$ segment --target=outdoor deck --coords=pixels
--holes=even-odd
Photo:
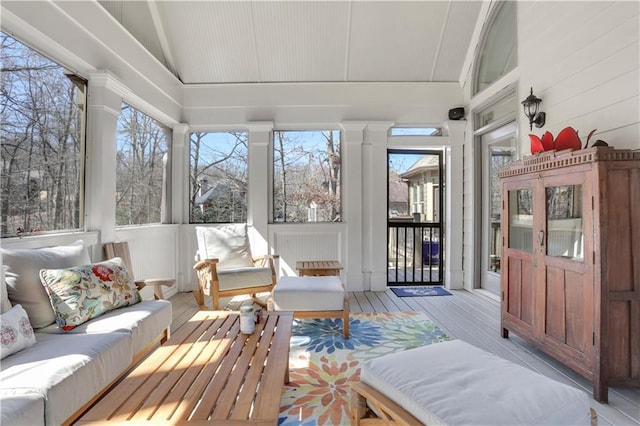
[[[561,364],[541,352],[512,333],[509,339],[503,339],[500,334],[499,314],[500,310],[499,302],[481,294],[464,291],[452,291],[453,296],[444,296],[399,298],[390,290],[383,292],[350,292],[350,312],[391,311],[422,311],[445,331],[449,336],[464,340],[478,347],[538,372],[556,380],[581,388],[591,395],[591,383]],[[592,406],[598,412],[598,425],[640,425],[640,388],[611,388],[609,392],[609,404],[600,404],[592,399]],[[180,293],[170,298],[174,309],[173,332],[182,325],[198,308],[192,293]],[[223,300],[221,305],[233,310],[249,300],[242,297]]]

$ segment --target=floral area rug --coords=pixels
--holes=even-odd
[[[344,339],[342,335],[342,322],[338,319],[308,319],[294,320],[290,352],[290,383],[284,387],[279,418],[279,425],[343,425],[350,424],[350,383],[359,379],[360,371],[359,365],[363,361],[391,353],[447,340],[448,336],[421,312],[380,312],[376,313],[351,313],[350,328],[350,339]]]

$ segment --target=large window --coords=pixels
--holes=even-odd
[[[10,237],[46,231],[76,230],[82,227],[82,169],[86,82],[44,56],[4,33],[0,33],[1,41],[1,153],[1,237]]]
[[[195,132],[190,134],[190,223],[239,223],[247,221],[248,134],[244,132]]]
[[[428,127],[406,126],[395,126],[390,128],[389,133],[390,136],[442,136],[442,129],[438,127]]]
[[[273,185],[273,221],[278,222],[341,222],[341,135],[339,131],[328,130],[326,131],[275,131],[273,143],[274,180]]]
[[[502,1],[496,7],[496,12],[490,22],[490,26],[483,39],[479,57],[477,59],[477,65],[475,76],[474,94],[478,93],[505,75],[516,67],[517,63],[517,50],[516,1]]]
[[[117,154],[116,195],[116,225],[121,226],[159,223],[164,222],[163,210],[166,193],[168,154],[168,130],[154,119],[123,102],[118,122]]]

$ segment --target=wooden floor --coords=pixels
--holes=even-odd
[[[499,302],[477,292],[472,293],[464,290],[452,291],[453,296],[443,296],[399,298],[390,290],[383,292],[362,292],[350,293],[350,312],[393,311],[422,311],[445,331],[450,337],[464,340],[482,349],[519,364],[559,381],[581,388],[590,395],[592,390],[591,383],[511,333],[509,339],[503,339],[500,334],[499,317],[500,308]],[[609,404],[601,404],[592,399],[592,406],[598,412],[598,425],[640,425],[640,388],[610,388],[609,393]],[[174,310],[173,331],[182,325],[198,308],[192,293],[179,293],[170,299]],[[231,310],[238,310],[240,305],[252,302],[244,297],[222,299],[222,305]]]

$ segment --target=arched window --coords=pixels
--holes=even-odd
[[[476,61],[474,95],[480,92],[516,67],[517,63],[517,42],[516,19],[516,1],[505,1],[497,6],[489,23],[488,29],[485,33],[482,41],[479,56]]]

